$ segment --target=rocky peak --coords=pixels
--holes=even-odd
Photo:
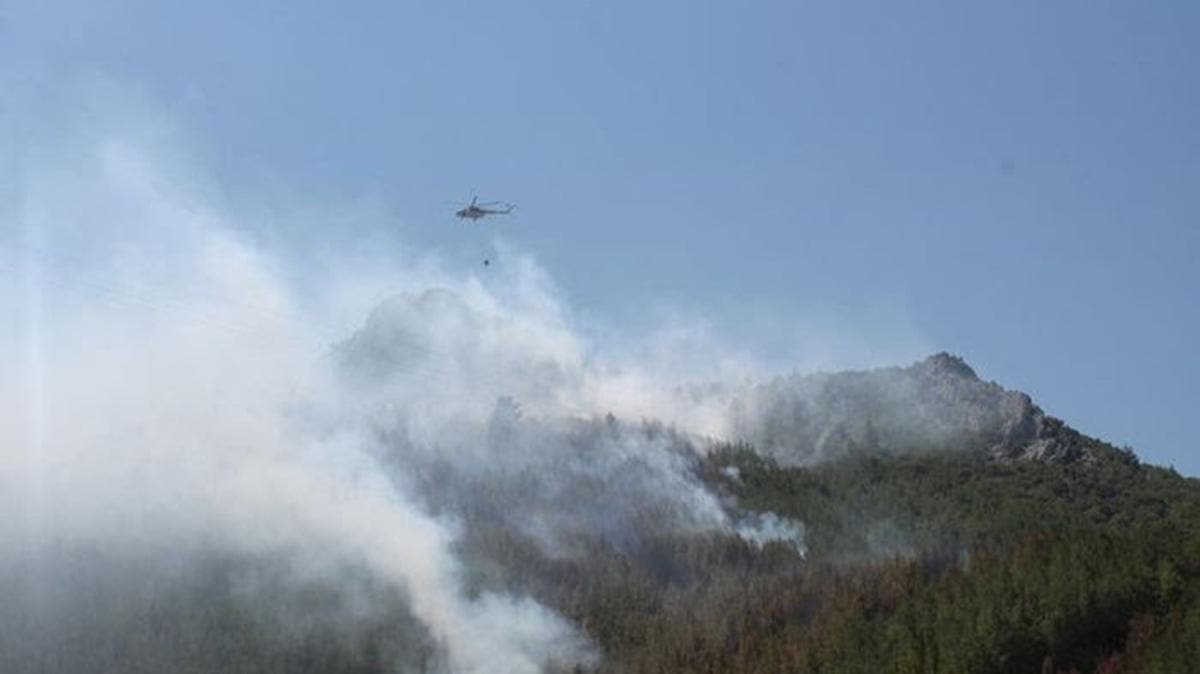
[[[782,377],[756,388],[735,405],[735,432],[784,463],[801,464],[836,458],[857,451],[883,451],[893,453],[956,450],[979,451],[1001,460],[1027,459],[1060,462],[1089,461],[1102,443],[1082,435],[1062,422],[1045,414],[1027,394],[980,379],[963,358],[943,352],[928,357],[909,366]]]
[[[944,352],[940,352],[915,363],[912,368],[916,374],[928,376],[953,376],[970,379],[978,379],[976,373],[961,357]]]

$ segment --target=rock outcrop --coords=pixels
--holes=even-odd
[[[941,352],[907,367],[780,377],[747,393],[734,402],[734,430],[738,435],[785,464],[804,464],[837,458],[856,451],[882,451],[892,453],[955,450],[981,451],[1001,460],[1034,460],[1066,463],[1094,460],[1098,451],[1118,451],[1075,431],[1058,419],[1046,415],[1026,394],[980,379],[964,360]]]

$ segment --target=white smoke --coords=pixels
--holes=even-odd
[[[742,517],[736,526],[738,534],[747,541],[761,548],[770,543],[780,543],[791,548],[801,555],[805,554],[805,529],[803,523],[769,512],[764,513],[749,513]]]
[[[363,570],[400,591],[453,672],[537,672],[557,663],[589,663],[595,656],[565,620],[527,597],[467,590],[455,545],[459,532],[454,509],[439,503],[416,473],[439,463],[451,465],[461,495],[482,481],[497,485],[506,519],[556,554],[566,554],[570,532],[586,529],[617,540],[650,511],[657,525],[683,530],[759,531],[736,526],[690,472],[690,436],[635,422],[653,417],[692,433],[722,435],[727,417],[722,389],[681,387],[654,369],[603,355],[576,330],[549,280],[530,259],[512,251],[493,279],[449,274],[432,261],[400,255],[389,272],[348,262],[319,283],[319,293],[300,293],[285,260],[256,246],[243,232],[250,228],[222,210],[188,173],[130,134],[105,132],[45,157],[7,135],[18,198],[0,211],[0,310],[6,318],[0,335],[0,508],[13,515],[0,520],[0,571],[62,545],[98,545],[135,554],[214,548],[237,555],[287,558],[307,574],[336,578],[347,566]],[[773,520],[761,523],[797,540],[803,531]]]
[[[1,370],[18,375],[0,379],[0,432],[9,439],[0,455],[0,508],[19,515],[0,522],[4,550],[93,542],[117,549],[149,549],[212,542],[237,554],[294,554],[314,569],[353,563],[404,590],[412,610],[443,649],[451,671],[539,672],[549,660],[587,661],[586,646],[561,619],[529,600],[491,594],[468,597],[459,585],[459,564],[450,550],[455,528],[424,513],[383,477],[352,410],[337,406],[324,346],[309,325],[315,317],[283,283],[273,261],[233,234],[229,223],[171,190],[149,159],[128,143],[108,140],[94,146],[70,170],[26,171],[22,210],[5,224],[4,284],[3,309],[8,317]]]

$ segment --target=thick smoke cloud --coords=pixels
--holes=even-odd
[[[228,596],[260,611],[278,640],[305,625],[379,621],[393,603],[410,636],[387,655],[395,667],[454,672],[532,672],[594,662],[593,649],[563,618],[513,589],[469,584],[478,561],[463,551],[464,536],[485,524],[529,538],[548,555],[572,555],[581,535],[636,552],[642,532],[721,532],[761,542],[771,529],[796,542],[803,530],[777,519],[735,521],[693,472],[703,438],[726,433],[728,396],[724,388],[682,387],[649,367],[605,357],[574,329],[551,284],[532,261],[515,253],[492,280],[442,271],[435,261],[402,255],[388,274],[362,267],[321,280],[319,293],[300,293],[285,260],[253,244],[245,225],[213,204],[209,190],[136,134],[105,133],[74,140],[69,152],[39,153],[6,135],[20,162],[11,172],[19,197],[3,209],[0,304],[7,319],[0,338],[0,461],[0,576],[11,600],[4,611],[6,664],[17,668],[78,670],[88,658],[121,656],[105,635],[117,629],[116,608],[145,618],[186,588],[202,588],[205,569],[235,568]],[[333,599],[302,602],[316,588]],[[69,639],[95,647],[66,653]]]
[[[57,549],[94,546],[126,556],[158,556],[165,550],[197,548],[255,557],[284,555],[311,574],[331,574],[348,565],[402,589],[410,610],[444,651],[449,671],[539,671],[550,659],[587,660],[587,649],[562,620],[529,600],[496,594],[468,597],[459,585],[460,566],[451,548],[455,528],[430,516],[383,476],[353,408],[340,409],[304,312],[272,269],[274,263],[233,235],[218,215],[200,211],[158,182],[152,165],[130,145],[104,142],[91,157],[95,166],[74,169],[78,183],[32,173],[19,225],[26,235],[4,260],[7,270],[19,270],[24,284],[4,298],[25,333],[5,340],[28,345],[5,352],[5,372],[22,373],[3,382],[3,426],[7,438],[22,438],[3,453],[1,500],[10,517],[3,524],[4,549],[42,559]],[[79,267],[56,246],[60,240],[91,258]]]
[[[686,532],[727,528],[727,516],[719,503],[692,475],[697,452],[688,436],[654,422],[631,423],[611,413],[630,404],[623,392],[628,382],[613,383],[588,363],[572,335],[548,322],[530,323],[529,317],[472,305],[462,296],[442,288],[395,296],[377,308],[360,331],[339,346],[336,353],[342,385],[354,393],[346,397],[365,405],[388,465],[402,470],[396,477],[423,495],[432,508],[498,519],[545,544],[547,553],[560,554],[572,534],[598,535],[614,543],[637,534],[639,525]],[[648,395],[637,398],[650,406]],[[681,410],[682,418],[696,411]]]

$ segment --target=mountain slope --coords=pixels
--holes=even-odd
[[[487,400],[493,411],[476,425],[452,418],[456,433],[431,446],[421,443],[419,420],[387,406],[371,428],[379,459],[370,478],[399,483],[423,510],[454,524],[453,552],[466,596],[507,598],[542,607],[572,626],[596,657],[584,661],[548,660],[544,671],[609,673],[924,672],[1151,674],[1200,671],[1200,481],[1138,462],[1132,454],[1077,432],[1042,412],[1026,395],[980,380],[964,361],[941,353],[909,367],[781,378],[738,396],[732,406],[742,435],[763,444],[710,442],[657,423],[614,418],[552,418],[524,412],[515,399]],[[58,543],[0,570],[0,672],[319,672],[460,674],[413,608],[409,593],[383,583],[354,562],[320,572],[278,550],[269,554],[204,547],[141,556],[112,546]],[[435,368],[420,359],[439,343],[411,331],[351,346],[348,376],[366,379],[380,400],[425,399],[420,385]],[[380,531],[379,520],[351,524]],[[414,376],[389,380],[391,369]]]

